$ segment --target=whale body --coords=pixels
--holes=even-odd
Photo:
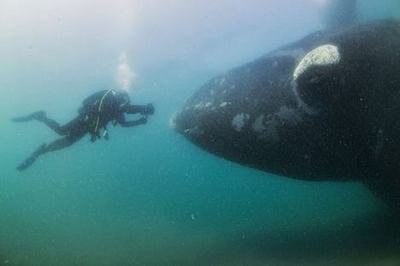
[[[395,20],[382,20],[314,33],[298,41],[271,52],[254,61],[238,67],[212,79],[198,90],[186,103],[182,110],[173,118],[175,130],[200,147],[216,155],[249,167],[292,178],[317,181],[359,181],[364,183],[378,196],[400,210],[400,22]]]

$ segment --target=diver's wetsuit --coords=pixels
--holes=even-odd
[[[48,152],[59,150],[69,146],[79,140],[88,133],[90,133],[92,142],[101,137],[103,130],[103,136],[108,140],[108,133],[106,127],[109,122],[113,122],[114,125],[118,124],[124,127],[131,127],[147,123],[147,115],[154,114],[154,107],[150,104],[142,106],[138,105],[130,105],[129,96],[126,92],[113,90],[105,90],[96,93],[90,96],[83,102],[83,106],[79,111],[79,116],[66,124],[61,126],[56,121],[49,119],[43,111],[36,112],[27,116],[12,119],[15,122],[25,122],[35,120],[42,122],[52,129],[58,134],[65,137],[56,140],[48,144],[43,144],[29,157],[16,168],[20,171],[25,170],[34,163],[39,156]],[[132,121],[127,121],[124,114],[138,114],[145,115],[139,119]]]

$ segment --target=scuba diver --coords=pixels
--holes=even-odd
[[[42,122],[57,133],[63,137],[48,144],[43,144],[37,149],[24,161],[16,169],[22,171],[26,169],[32,165],[40,155],[65,148],[71,145],[79,140],[88,133],[90,133],[92,143],[103,136],[107,141],[109,137],[107,125],[110,121],[114,126],[118,124],[124,127],[131,127],[147,123],[147,116],[154,114],[154,108],[152,104],[142,105],[131,105],[128,92],[112,89],[97,92],[85,99],[82,106],[78,111],[79,115],[74,119],[66,124],[61,126],[55,121],[47,117],[44,111],[35,112],[29,115],[12,119],[15,122],[26,122],[34,120]],[[140,114],[143,116],[137,120],[129,121],[125,120],[125,114]]]

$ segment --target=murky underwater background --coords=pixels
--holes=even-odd
[[[169,118],[199,86],[213,76],[257,57],[288,42],[296,40],[322,27],[320,14],[324,1],[300,0],[225,0],[213,1],[155,0],[23,1],[1,0],[0,8],[0,265],[400,265],[400,219],[373,197],[365,187],[358,183],[305,182],[267,174],[240,166],[209,154],[192,145],[168,127]],[[28,171],[19,174],[14,167],[42,143],[50,141],[58,137],[40,123],[16,124],[9,122],[10,118],[42,109],[51,117],[63,123],[74,117],[83,99],[93,91],[121,86],[120,73],[130,85],[132,98],[136,104],[154,103],[157,112],[147,125],[129,129],[112,128],[110,140],[92,144],[87,137],[68,149],[44,156]],[[361,4],[360,20],[400,15],[398,1],[363,0]]]

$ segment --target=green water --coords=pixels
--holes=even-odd
[[[87,4],[61,2],[60,6],[41,0],[37,4],[8,1],[0,4],[0,42],[0,100],[0,265],[270,265],[398,265],[400,244],[399,218],[392,214],[359,183],[304,182],[272,175],[240,166],[209,154],[192,145],[168,127],[169,118],[199,86],[213,76],[229,68],[252,59],[269,50],[318,28],[318,13],[297,2],[289,8],[290,1],[282,1],[275,10],[288,12],[271,15],[264,24],[267,4],[261,1],[251,1],[246,8],[241,1],[202,4],[195,1],[172,1],[168,8],[157,1],[120,1],[117,11],[108,9],[109,2],[89,0]],[[51,117],[63,123],[74,117],[83,99],[94,91],[115,86],[114,74],[121,51],[125,51],[137,75],[131,94],[136,104],[154,103],[157,112],[147,125],[128,129],[118,127],[110,129],[111,139],[92,144],[87,137],[68,149],[43,156],[27,172],[19,173],[14,168],[38,146],[58,137],[38,122],[17,125],[9,121],[11,117],[42,109]],[[132,3],[137,3],[138,17],[134,27],[127,27],[129,20],[118,21],[119,13],[130,8]],[[287,18],[297,16],[299,23],[293,23]]]

